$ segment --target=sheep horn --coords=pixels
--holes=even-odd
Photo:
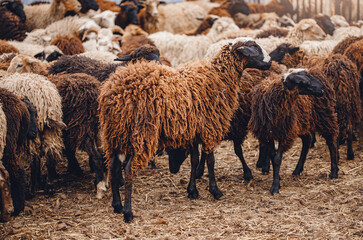
[[[130,55],[124,55],[124,56],[114,59],[114,61],[128,61],[132,60],[132,56]]]
[[[125,32],[124,31],[122,28],[116,25],[113,27],[112,27],[111,31],[114,33],[118,33],[122,36],[123,36]]]
[[[99,29],[95,28],[96,27],[91,27],[91,28],[85,31],[82,38],[82,41],[84,41],[84,40],[89,33],[94,32],[97,34],[98,34]]]

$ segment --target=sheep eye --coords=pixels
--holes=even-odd
[[[19,68],[23,67],[23,64],[17,64],[17,66],[15,67]]]

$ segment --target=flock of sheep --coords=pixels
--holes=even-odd
[[[133,220],[131,205],[132,179],[135,173],[154,163],[154,157],[165,150],[169,157],[170,172],[176,173],[185,159],[191,154],[191,174],[187,191],[190,198],[198,198],[196,179],[202,177],[207,162],[209,177],[209,191],[218,200],[223,194],[217,186],[214,170],[214,151],[222,140],[232,140],[234,149],[242,164],[246,182],[254,178],[243,157],[242,145],[249,131],[259,140],[259,157],[256,165],[268,174],[271,162],[273,169],[273,182],[270,190],[271,194],[279,193],[280,184],[279,171],[283,155],[299,136],[302,140],[302,149],[299,161],[293,174],[298,175],[302,172],[309,149],[314,145],[316,131],[324,138],[330,151],[331,163],[330,178],[338,178],[339,144],[347,142],[347,159],[354,159],[352,142],[362,126],[363,29],[359,21],[351,25],[341,16],[319,15],[294,23],[294,6],[287,0],[273,0],[266,4],[248,4],[242,0],[223,0],[212,2],[200,0],[169,4],[156,0],[123,0],[118,6],[114,2],[103,0],[53,0],[49,3],[37,2],[25,6],[18,0],[0,0],[0,56],[0,165],[1,219],[5,221],[23,211],[25,199],[33,197],[40,186],[50,195],[56,191],[54,184],[57,178],[56,164],[67,159],[69,172],[81,177],[83,173],[76,158],[76,150],[88,153],[90,169],[95,173],[96,198],[101,198],[108,185],[108,175],[113,195],[112,205],[115,212],[124,214],[125,223]],[[125,184],[125,205],[121,204],[119,188]]]

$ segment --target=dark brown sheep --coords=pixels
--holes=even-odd
[[[286,37],[289,32],[289,30],[280,28],[270,28],[272,29],[265,30],[256,35],[256,38],[268,38],[269,36],[280,37],[278,38],[285,37]]]
[[[7,123],[6,145],[5,147],[2,161],[9,174],[11,186],[10,190],[14,206],[14,215],[18,215],[24,208],[25,198],[25,176],[24,169],[25,159],[19,159],[18,155],[21,148],[26,141],[26,139],[35,139],[37,133],[36,120],[35,121],[36,113],[34,108],[28,100],[23,101],[6,89],[0,88],[0,98],[3,110],[5,114]]]
[[[110,74],[114,72],[119,65],[117,64],[107,64],[87,57],[81,56],[63,56],[54,63],[52,65],[49,69],[48,74],[53,75],[61,73],[85,73],[96,78],[101,82],[102,82],[108,78]]]
[[[84,52],[84,48],[82,44],[82,41],[76,37],[70,36],[64,36],[58,35],[57,37],[52,40],[50,44],[53,45],[57,46],[63,53],[65,55],[72,55],[79,54]]]
[[[354,36],[350,36],[341,41],[336,45],[332,51],[332,54],[344,54],[344,53],[351,44],[363,39],[363,36],[358,36],[360,37]]]
[[[121,9],[118,15],[116,16],[115,23],[117,25],[124,29],[127,25],[132,24],[138,25],[139,24],[138,17],[139,7],[135,2],[131,0],[132,1],[125,1],[120,4]]]
[[[237,0],[233,1],[225,0],[225,1],[221,3],[221,5],[210,10],[209,14],[220,16],[223,16],[232,17],[237,13],[242,13],[246,15],[249,15],[250,11],[250,9],[248,5],[244,0]]]
[[[305,55],[304,51],[300,50],[300,48],[296,46],[294,46],[288,43],[284,43],[279,45],[276,49],[271,52],[270,55],[272,60],[284,65],[288,68],[294,68],[296,67],[303,62]]]
[[[130,54],[130,53],[138,48],[147,44],[150,45],[155,46],[154,42],[145,36],[141,35],[137,35],[139,36],[131,36],[122,39],[122,43],[121,50],[122,50],[121,54],[124,55]]]
[[[115,72],[116,68],[124,65],[118,64],[106,64],[99,61],[95,60],[82,56],[62,56],[59,60],[54,63],[49,69],[48,74],[71,73],[85,73],[91,76],[95,77],[101,82],[105,81],[111,73]],[[133,51],[130,55],[126,55],[120,58],[129,61],[133,59],[138,59],[155,60],[160,62],[158,49],[152,46],[143,46]]]
[[[345,50],[344,55],[349,59],[356,65],[359,72],[360,72],[361,78],[361,82],[362,84],[363,74],[363,39],[361,39],[353,43]]]
[[[82,170],[79,165],[75,155],[77,149],[84,151],[89,155],[90,166],[93,166],[96,174],[95,184],[97,187],[97,198],[102,198],[102,191],[106,191],[103,172],[103,163],[101,154],[97,151],[96,146],[99,124],[97,111],[98,105],[97,99],[99,92],[100,82],[95,78],[89,75],[82,73],[73,74],[55,75],[49,76],[49,80],[55,84],[62,99],[63,122],[67,125],[67,128],[63,130],[63,137],[65,148],[65,154],[68,160],[68,171],[79,176],[83,174]]]
[[[22,5],[20,1],[3,1],[0,5],[0,39],[9,40],[13,40],[22,41],[25,39],[26,35],[26,27],[24,22],[25,20],[25,14],[23,10]],[[9,10],[10,5],[17,5],[17,2],[20,2],[21,6],[20,5],[16,8],[20,8],[22,9],[18,9],[23,13],[19,16],[15,13]],[[24,20],[21,19],[24,18]]]
[[[322,66],[323,73],[329,81],[333,84],[335,92],[337,105],[336,106],[336,110],[338,115],[338,119],[340,138],[344,140],[347,135],[347,159],[350,160],[354,159],[354,153],[352,148],[353,134],[353,130],[360,121],[361,117],[361,98],[359,88],[360,78],[359,73],[355,65],[346,57],[340,54],[335,54],[326,58]]]
[[[279,193],[280,183],[279,171],[281,163],[282,154],[290,148],[295,140],[298,136],[302,138],[303,144],[301,155],[297,166],[293,174],[295,175],[300,174],[303,170],[303,166],[310,146],[311,136],[311,132],[318,131],[325,139],[330,151],[331,159],[331,171],[330,178],[337,178],[338,169],[337,165],[338,159],[338,146],[337,142],[338,132],[338,127],[337,118],[335,110],[335,96],[333,87],[321,73],[320,68],[308,69],[310,70],[298,69],[291,69],[284,76],[278,75],[272,75],[265,81],[255,87],[254,90],[251,111],[252,112],[249,127],[253,134],[267,150],[266,162],[271,157],[273,168],[273,183],[270,190],[271,194]],[[278,141],[279,145],[277,151],[275,149],[274,140]],[[302,95],[313,95],[311,96],[300,96]]]
[[[271,12],[275,12],[278,16],[282,17],[283,15],[290,14],[291,16],[295,14],[295,12],[291,3],[289,0],[272,0],[267,4],[265,5],[257,3],[249,3],[248,5],[250,8],[250,13],[258,13]]]
[[[209,32],[210,28],[212,27],[214,23],[218,18],[218,17],[213,15],[209,15],[203,19],[202,20],[201,24],[195,29],[191,31],[190,31],[183,33],[189,36],[200,35],[200,34],[205,35]]]
[[[133,218],[131,203],[132,175],[143,168],[152,160],[158,149],[168,147],[176,149],[183,146],[192,149],[191,166],[191,178],[188,188],[189,197],[194,198],[198,197],[195,180],[195,175],[198,162],[198,143],[202,144],[202,149],[205,153],[209,170],[210,191],[217,200],[223,195],[218,188],[215,180],[214,169],[214,156],[213,151],[228,131],[233,114],[238,106],[238,85],[235,79],[240,79],[244,68],[249,67],[268,69],[271,64],[267,55],[255,42],[237,40],[232,44],[224,46],[218,55],[209,63],[199,63],[176,70],[153,62],[137,62],[124,68],[118,68],[102,86],[99,101],[99,107],[102,141],[107,160],[110,165],[114,212],[119,213],[123,210],[125,222],[130,222]],[[123,208],[120,200],[119,189],[121,174],[120,167],[121,163],[118,157],[119,153],[126,155],[125,179],[125,204]]]

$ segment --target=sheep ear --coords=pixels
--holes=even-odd
[[[203,18],[197,17],[196,19],[200,21],[203,21],[205,19]]]
[[[249,47],[244,46],[237,48],[237,50],[238,52],[243,53],[241,54],[247,57],[255,57],[259,56],[258,50],[257,52],[255,49]]]
[[[131,55],[127,55],[114,59],[114,61],[128,61],[132,60],[132,59]]]
[[[159,1],[159,4],[164,5],[166,5],[166,2],[164,1]]]
[[[311,26],[312,25],[305,23],[307,24],[303,24],[301,27],[301,30],[305,31],[306,30],[310,28]]]

